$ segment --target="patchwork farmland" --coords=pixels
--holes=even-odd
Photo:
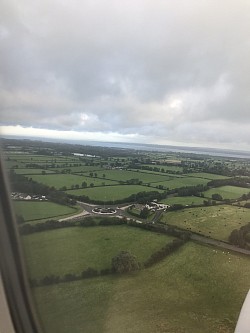
[[[15,141],[15,144],[5,144],[5,161],[15,199],[13,203],[20,222],[19,227],[32,290],[44,328],[48,333],[58,331],[80,333],[84,329],[88,333],[103,332],[174,332],[201,333],[224,332],[233,333],[242,303],[249,287],[249,256],[237,253],[237,244],[232,252],[188,240],[189,232],[229,244],[229,237],[233,231],[237,233],[250,222],[249,195],[250,174],[242,174],[242,165],[246,171],[250,165],[248,160],[227,160],[227,158],[184,154],[128,150],[114,150],[110,148],[49,144],[40,149],[38,142]],[[119,252],[131,253],[137,264],[137,270],[126,274],[116,274],[112,269],[113,262]],[[94,206],[101,207],[105,213],[110,204],[114,209],[114,218],[92,212]],[[246,235],[245,250],[250,245]],[[222,181],[219,187],[214,181]],[[153,209],[149,211],[150,204]]]

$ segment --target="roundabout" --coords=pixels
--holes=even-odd
[[[92,209],[92,212],[96,214],[115,214],[117,212],[116,209],[108,207],[109,208],[99,207],[94,207],[96,208]]]

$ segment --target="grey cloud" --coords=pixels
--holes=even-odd
[[[27,0],[18,3],[13,0],[4,0],[1,6],[0,45],[1,58],[0,67],[0,88],[1,124],[15,124],[64,130],[117,132],[123,134],[141,134],[153,137],[160,142],[165,139],[198,142],[206,138],[206,142],[230,142],[232,136],[235,141],[250,143],[250,136],[240,129],[250,122],[250,99],[249,95],[250,81],[250,45],[249,41],[250,21],[250,3],[243,0],[202,1],[192,0],[163,1],[143,0],[120,2],[114,0],[68,1],[47,0],[34,2]],[[234,128],[234,134],[228,135],[229,127]],[[221,132],[216,136],[212,128],[216,128]],[[218,128],[218,122],[223,125]]]

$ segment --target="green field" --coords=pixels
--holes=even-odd
[[[54,174],[52,175],[31,175],[31,177],[34,181],[47,185],[51,187],[53,186],[57,189],[59,189],[65,186],[66,186],[67,189],[70,189],[72,185],[78,185],[81,187],[82,182],[86,182],[89,187],[92,182],[95,186],[101,186],[104,182],[106,186],[107,185],[111,185],[116,184],[116,182],[105,179],[101,179],[92,177],[87,177],[69,174]]]
[[[184,177],[182,178],[178,177],[180,178],[175,178],[168,181],[165,181],[152,184],[152,185],[156,186],[161,185],[165,186],[167,188],[171,189],[183,187],[188,186],[202,185],[206,185],[208,181],[207,179],[191,177]]]
[[[138,262],[143,262],[150,257],[152,253],[158,250],[167,243],[175,239],[172,237],[126,226],[115,226],[103,227],[75,227],[37,233],[22,237],[25,252],[30,276],[33,278],[41,278],[47,275],[53,274],[62,276],[68,273],[80,274],[84,270],[91,267],[99,270],[105,268],[111,268],[111,259],[122,250],[128,251],[137,256]]]
[[[227,241],[230,234],[233,229],[237,229],[241,226],[247,224],[250,220],[250,210],[248,209],[234,206],[222,205],[217,206],[203,207],[185,209],[181,211],[167,212],[163,214],[161,221],[166,223],[170,225],[175,225],[185,229],[191,230],[216,239]]]
[[[123,199],[128,197],[133,194],[135,194],[139,192],[144,192],[152,191],[152,188],[138,185],[119,185],[115,186],[111,186],[97,187],[83,189],[66,191],[67,193],[72,195],[79,196],[83,195],[87,196],[92,200],[108,201],[117,200]],[[157,190],[158,192],[162,192],[161,190]]]
[[[18,168],[13,171],[17,174],[29,175],[42,174],[42,172],[45,172],[47,174],[52,174],[55,172],[51,170],[37,169],[39,168],[35,169],[37,168],[34,169],[30,168]]]
[[[174,171],[183,172],[183,167],[179,166],[171,165],[161,165],[145,164],[147,165],[142,165],[142,167],[148,167],[152,168],[156,167],[157,168],[164,169],[164,171]]]
[[[155,171],[145,170],[144,169],[139,171],[141,173],[148,173],[153,175],[157,175],[166,176],[171,178],[169,179],[174,178],[180,178],[184,177],[183,175],[179,174],[167,173],[164,175],[164,173]],[[135,168],[134,170],[136,170]]]
[[[220,186],[222,187],[214,188],[210,189],[204,192],[204,196],[210,198],[212,198],[212,195],[215,194],[219,194],[221,195],[223,199],[236,199],[240,197],[244,194],[246,194],[250,192],[250,187],[249,189],[240,187],[232,186]]]
[[[102,173],[105,173],[105,169],[104,169],[99,166],[89,166],[84,165],[80,166],[76,166],[70,167],[71,166],[63,167],[57,167],[54,169],[60,172],[65,169],[70,169],[70,172],[73,173],[78,173],[95,172],[101,170],[102,170]]]
[[[208,173],[204,173],[198,172],[196,173],[190,173],[186,174],[186,176],[197,177],[204,178],[210,180],[223,179],[227,179],[231,178],[226,176],[214,174]]]
[[[42,201],[37,202],[31,201],[14,201],[13,203],[15,210],[16,213],[22,215],[25,221],[29,221],[42,219],[46,219],[54,217],[61,217],[66,215],[70,215],[74,214],[78,212],[79,208],[74,208],[63,205],[60,205],[52,202]]]
[[[6,157],[12,160],[18,160],[22,161],[26,163],[38,163],[36,162],[45,163],[71,163],[78,162],[79,160],[79,158],[73,156],[69,157],[65,156],[54,156],[38,155],[22,153],[17,154],[13,153],[10,153],[6,154]]]
[[[177,196],[175,197],[170,197],[166,199],[160,201],[163,203],[170,205],[176,204],[189,205],[196,205],[203,204],[204,198],[192,196],[179,197]]]
[[[104,170],[106,171],[97,172],[98,176],[102,178],[103,173],[105,173],[107,179],[110,179],[118,181],[126,181],[132,179],[138,179],[144,183],[160,182],[161,181],[169,180],[170,178],[166,175],[148,173],[137,171],[139,172],[134,171],[120,170]]]
[[[11,161],[11,160],[9,161],[4,161],[4,165],[6,168],[6,169],[22,167],[22,166],[21,162]]]
[[[34,288],[33,291],[38,308],[46,333],[52,333],[56,332],[65,333],[71,332],[78,333],[118,333],[153,333],[233,333],[241,307],[250,285],[250,258],[231,254],[209,247],[188,243],[174,254],[168,257],[160,263],[146,270],[134,274],[121,276],[109,276],[44,287]]]

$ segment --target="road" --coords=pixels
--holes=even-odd
[[[214,239],[208,238],[204,236],[197,235],[193,233],[191,233],[191,240],[201,243],[207,244],[215,246],[228,250],[244,254],[249,255],[250,255],[250,251],[245,249],[243,249],[233,245],[220,241]]]
[[[121,205],[118,209],[117,205],[110,205],[107,207],[113,208],[117,211],[114,213],[108,214],[98,213],[94,213],[93,210],[96,207],[100,207],[100,205],[96,205],[85,203],[78,201],[77,200],[77,204],[83,209],[83,211],[74,215],[69,216],[64,218],[59,219],[59,223],[60,222],[68,220],[75,220],[83,216],[91,216],[89,215],[96,216],[96,215],[103,216],[115,216],[122,217],[131,218],[131,215],[128,214],[125,209],[130,206],[128,205]],[[141,223],[143,222],[139,220],[137,222]]]
[[[77,201],[78,205],[83,208],[83,212],[64,218],[63,218],[58,221],[73,220],[77,219],[83,216],[97,215],[104,216],[102,215],[109,216],[125,217],[128,218],[133,219],[138,223],[145,223],[145,221],[138,219],[136,219],[126,212],[126,208],[130,205],[121,205],[118,207],[115,205],[109,205],[110,208],[115,208],[116,213],[112,214],[103,214],[93,213],[92,209],[101,205],[94,205],[81,202]],[[250,255],[250,251],[245,249],[240,248],[222,241],[217,240],[200,235],[198,235],[190,231],[188,231],[190,235],[190,239],[193,241],[204,244],[207,244],[218,247],[228,250],[247,255]],[[158,210],[155,215],[151,222],[155,224],[160,218],[164,210]],[[181,231],[186,231],[185,229],[175,228]]]

